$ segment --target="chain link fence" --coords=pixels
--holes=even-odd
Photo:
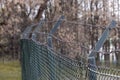
[[[92,64],[88,61],[88,57],[87,56],[89,52],[89,50],[82,44],[78,42],[68,41],[60,39],[62,38],[57,38],[59,37],[57,33],[57,35],[53,35],[46,32],[32,32],[32,27],[35,27],[35,25],[34,25],[25,30],[28,30],[24,32],[21,37],[21,48],[22,52],[21,56],[22,66],[22,80],[120,80],[120,70],[109,67],[105,67],[101,65],[97,66]],[[51,42],[52,43],[52,47],[48,46],[49,42]],[[48,40],[50,36],[51,40],[51,41]]]

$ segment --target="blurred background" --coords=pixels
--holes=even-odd
[[[101,49],[100,51],[103,52],[108,52],[115,51],[111,54],[105,53],[99,53],[96,57],[98,64],[108,65],[114,66],[119,69],[120,65],[120,55],[119,51],[120,47],[120,0],[70,0],[0,0],[0,80],[21,80],[21,76],[20,55],[20,37],[22,33],[25,29],[26,27],[39,22],[41,19],[45,19],[48,21],[54,21],[46,24],[50,26],[48,28],[47,26],[48,31],[53,26],[54,22],[58,19],[60,15],[64,15],[66,23],[62,23],[62,28],[58,31],[57,35],[59,35],[60,39],[66,41],[71,41],[75,40],[85,46],[89,50],[84,55],[88,56],[86,55],[94,48],[95,44],[99,39],[100,35],[102,34],[106,27],[110,22],[113,18],[117,23],[117,28],[113,29],[109,37],[106,41],[104,45]],[[71,54],[68,52],[67,56],[72,57],[77,55],[72,53]],[[74,45],[73,49],[77,51],[77,46]],[[66,44],[66,49],[70,49]],[[46,28],[46,27],[45,27],[41,29],[43,29],[45,32],[44,28]],[[47,29],[46,32],[47,34]],[[73,34],[76,33],[75,35]],[[68,37],[63,37],[66,36]]]

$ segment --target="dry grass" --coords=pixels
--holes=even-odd
[[[19,61],[10,61],[8,62],[9,61],[6,62],[2,63],[4,62],[0,62],[0,80],[21,80],[21,70],[20,66]]]

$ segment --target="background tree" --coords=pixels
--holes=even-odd
[[[5,56],[11,55],[13,56],[9,58],[12,59],[12,58],[16,59],[19,58],[20,53],[19,44],[20,35],[26,27],[32,24],[37,23],[43,18],[47,19],[46,20],[46,23],[44,28],[42,28],[47,34],[53,26],[55,22],[58,18],[60,15],[64,15],[65,19],[60,28],[55,35],[60,37],[59,38],[62,40],[68,42],[75,42],[80,45],[82,44],[83,45],[90,49],[94,48],[95,44],[98,40],[99,37],[102,33],[105,28],[106,25],[113,19],[115,19],[118,23],[118,29],[115,34],[115,35],[110,36],[114,41],[115,42],[114,47],[119,50],[119,16],[119,5],[120,1],[118,0],[112,0],[108,1],[104,0],[58,0],[35,0],[37,1],[29,0],[1,0],[0,3],[0,51],[0,56],[4,55]],[[69,43],[65,45],[66,51],[68,51],[68,52],[67,56],[74,57],[79,53],[79,55],[83,53],[81,49],[76,45]],[[103,47],[105,51],[109,51],[110,44],[108,39],[105,43],[104,47]],[[117,57],[117,61],[120,62],[120,60],[118,56],[120,56],[120,54],[116,52]],[[89,52],[89,51],[85,51],[85,54],[86,58]],[[109,55],[108,54],[106,57],[107,61],[109,57]],[[69,52],[73,51],[76,53],[71,53]],[[99,53],[97,56],[98,60],[99,58]],[[117,36],[114,38],[112,37]],[[59,46],[60,47],[63,45]]]

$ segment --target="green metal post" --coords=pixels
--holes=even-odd
[[[109,35],[109,33],[111,29],[116,27],[116,23],[113,19],[111,23],[109,26],[110,27],[107,27],[98,41],[95,46],[95,50],[94,48],[93,50],[89,55],[88,59],[90,72],[89,73],[89,80],[97,80],[97,74],[95,72],[96,70],[95,65],[96,67],[95,57],[97,53],[95,53],[101,49],[99,48],[101,48],[108,37]]]

